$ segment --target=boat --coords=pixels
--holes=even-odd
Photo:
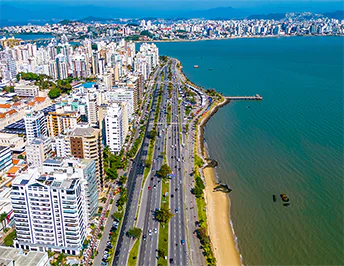
[[[285,203],[282,205],[286,207],[290,206],[290,203]]]
[[[289,202],[289,199],[286,194],[280,194],[280,196],[284,203],[285,202]]]
[[[198,65],[194,65],[194,68],[199,68],[199,66]]]
[[[276,195],[273,195],[273,201],[276,202]]]
[[[207,70],[211,71],[214,69],[210,68]]]

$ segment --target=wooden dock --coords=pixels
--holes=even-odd
[[[258,94],[254,95],[256,96],[226,96],[225,98],[229,99],[230,100],[263,100],[263,97]]]

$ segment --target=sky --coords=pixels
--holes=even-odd
[[[187,9],[198,10],[219,7],[249,8],[267,8],[276,9],[287,8],[292,6],[309,7],[332,7],[334,8],[344,6],[344,0],[132,0],[128,1],[122,0],[60,0],[0,0],[0,4],[7,4],[15,6],[27,7],[36,5],[40,6],[55,5],[70,5],[74,6],[79,5],[113,6],[117,6],[123,8],[141,8],[186,10]]]

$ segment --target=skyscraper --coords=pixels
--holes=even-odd
[[[12,181],[12,186],[11,199],[14,215],[17,237],[14,245],[18,248],[43,251],[46,250],[52,250],[74,255],[78,255],[82,247],[86,235],[87,217],[85,203],[85,195],[83,195],[81,181],[77,173],[67,174],[69,173],[58,172],[47,174],[41,174],[37,168],[29,168],[28,173],[22,173]]]
[[[93,159],[96,164],[98,184],[101,188],[103,184],[104,170],[103,162],[102,145],[102,141],[101,130],[93,128],[88,125],[79,125],[70,133],[70,147],[71,155],[77,158],[89,159]]]
[[[30,109],[26,110],[25,113],[24,119],[25,123],[26,136],[27,140],[28,143],[32,142],[34,139],[43,136],[47,136],[47,124],[46,119],[43,112],[37,112],[30,108]]]
[[[123,146],[126,136],[127,129],[124,128],[128,123],[123,120],[128,119],[124,115],[124,111],[122,106],[116,103],[112,103],[106,110],[106,114],[104,118],[104,122],[105,126],[104,126],[106,137],[105,143],[109,147],[110,151],[116,153],[120,152]]]

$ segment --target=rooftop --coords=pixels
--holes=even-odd
[[[45,265],[48,260],[47,253],[45,252],[30,251],[26,254],[21,250],[16,248],[6,247],[0,246],[0,265],[8,265],[11,261],[15,261],[15,265],[18,266],[30,266],[41,265]]]

